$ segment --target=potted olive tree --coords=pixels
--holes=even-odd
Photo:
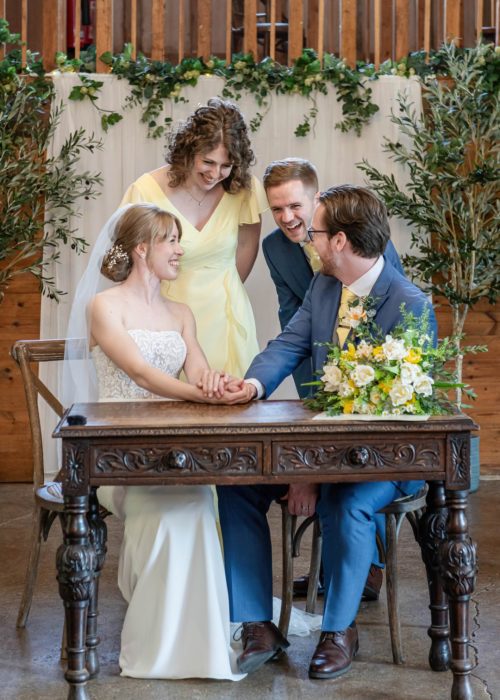
[[[404,263],[411,276],[438,301],[448,304],[451,310],[453,338],[460,349],[463,340],[464,326],[468,311],[480,300],[496,301],[500,287],[500,220],[499,213],[500,171],[499,110],[500,57],[492,46],[481,44],[472,49],[459,50],[452,44],[444,46],[434,59],[423,85],[424,110],[420,115],[404,92],[398,99],[398,109],[392,113],[392,120],[399,128],[402,138],[396,142],[387,140],[384,147],[392,159],[407,168],[408,180],[404,188],[398,186],[393,175],[385,175],[365,161],[358,166],[367,176],[372,187],[386,203],[389,213],[403,219],[411,225],[411,246],[415,253],[404,256]],[[462,382],[463,355],[459,354],[456,360],[455,370],[457,381]],[[462,390],[457,389],[456,404],[459,409],[462,405]]]
[[[85,249],[87,242],[75,236],[69,225],[77,200],[96,196],[100,175],[78,170],[81,151],[99,148],[101,143],[82,129],[74,131],[56,153],[49,153],[49,146],[58,122],[62,106],[53,105],[53,89],[51,80],[33,70],[26,75],[20,75],[20,53],[14,49],[0,63],[0,303],[4,297],[5,291],[14,276],[29,272],[38,278],[42,292],[57,298],[61,292],[47,272],[51,263],[59,258],[59,245],[69,244],[79,252]],[[5,21],[0,21],[0,40],[10,42],[16,36],[9,34]]]

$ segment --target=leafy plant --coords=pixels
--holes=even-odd
[[[59,259],[59,245],[68,244],[79,253],[86,249],[87,243],[70,229],[70,218],[74,216],[77,200],[96,196],[101,179],[98,174],[80,171],[79,163],[81,152],[102,147],[100,142],[80,129],[71,134],[55,155],[48,155],[48,148],[60,118],[62,106],[50,106],[54,95],[51,81],[35,76],[30,78],[18,75],[12,61],[0,61],[0,139],[2,146],[0,153],[0,303],[11,280],[20,273],[29,272],[38,278],[42,292],[56,299],[64,292],[56,287],[55,281],[47,272],[51,263]]]
[[[398,97],[399,109],[391,115],[402,135],[399,141],[386,140],[384,148],[394,161],[406,167],[409,178],[405,188],[399,187],[393,175],[385,175],[365,161],[358,166],[367,176],[373,188],[384,200],[390,213],[403,219],[411,225],[411,243],[417,254],[406,255],[403,262],[412,275],[432,294],[445,299],[451,307],[453,335],[459,349],[468,311],[480,300],[496,301],[500,288],[500,212],[499,207],[500,173],[499,110],[500,55],[492,46],[480,44],[472,49],[459,50],[452,44],[444,47],[435,60],[433,69],[446,76],[445,80],[437,78],[435,72],[429,72],[425,82],[423,114],[419,115],[405,93]],[[462,353],[458,352],[455,362],[458,381],[462,380]],[[460,406],[461,394],[457,389],[456,401]]]

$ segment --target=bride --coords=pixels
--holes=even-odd
[[[210,368],[197,341],[193,314],[186,305],[165,299],[160,292],[161,280],[176,279],[183,251],[180,245],[181,229],[178,218],[150,203],[124,206],[110,218],[96,242],[86,271],[78,287],[70,316],[68,337],[88,337],[89,354],[82,370],[82,362],[67,356],[64,381],[65,405],[76,401],[151,400],[162,398],[217,403],[238,401],[238,392],[224,397],[227,376]],[[233,652],[230,646],[228,598],[221,550],[216,527],[212,492],[209,486],[99,487],[99,502],[124,521],[124,534],[119,563],[118,584],[128,605],[121,636],[120,664],[122,675],[143,678],[206,678],[239,680],[245,676],[237,672]],[[106,278],[117,284],[104,290]],[[187,382],[177,379],[183,368]]]

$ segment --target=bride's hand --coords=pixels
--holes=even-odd
[[[230,377],[222,371],[209,369],[205,369],[197,383],[198,388],[201,388],[204,398],[221,398],[224,394],[226,384]]]

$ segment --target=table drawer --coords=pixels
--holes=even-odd
[[[400,441],[364,438],[333,438],[317,441],[312,445],[307,441],[282,441],[273,443],[273,473],[281,475],[288,473],[299,474],[303,473],[320,474],[345,473],[357,471],[361,473],[385,473],[406,471],[411,472],[430,472],[445,471],[445,439],[420,437]]]
[[[90,462],[90,476],[108,477],[152,473],[157,475],[177,477],[181,474],[199,476],[215,474],[226,475],[262,475],[262,445],[258,443],[240,443],[221,447],[219,443],[199,445],[195,443],[177,442],[154,443],[147,447],[142,443],[112,446],[108,443],[101,445],[97,444],[91,447]]]

